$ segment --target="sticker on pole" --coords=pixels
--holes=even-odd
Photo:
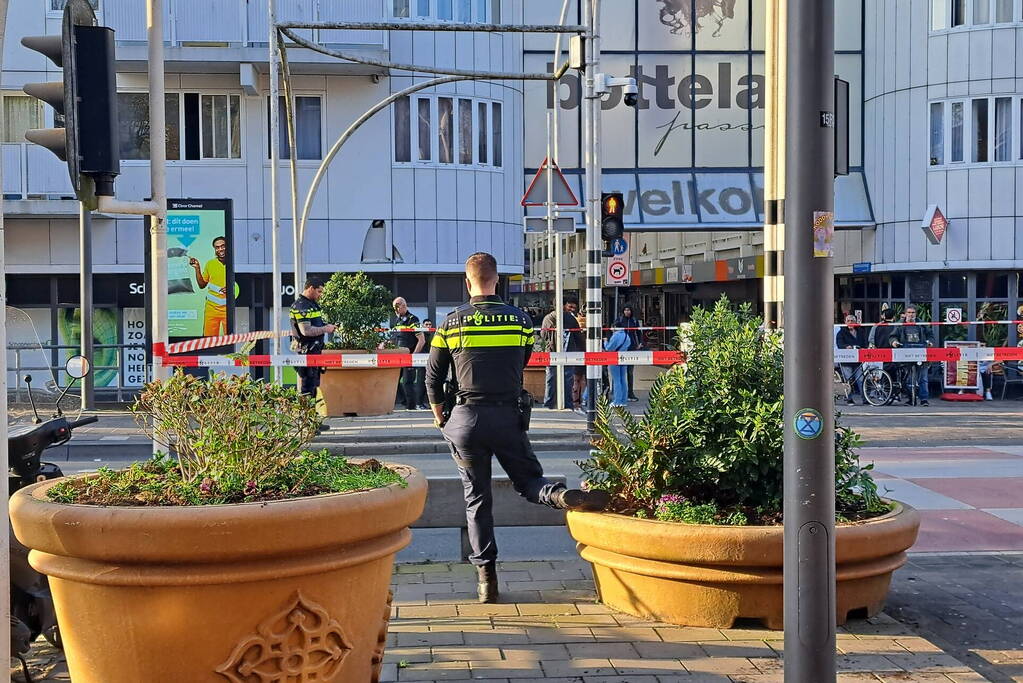
[[[813,217],[813,256],[816,258],[822,258],[833,257],[834,214],[831,212],[815,211]]]
[[[820,412],[814,409],[807,408],[797,412],[794,418],[794,427],[796,435],[800,438],[809,440],[814,439],[820,436],[823,430],[823,418]]]

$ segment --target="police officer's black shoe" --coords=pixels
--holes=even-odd
[[[496,566],[496,562],[491,562],[477,567],[478,573],[478,601],[481,603],[496,603],[499,595],[498,588]]]
[[[592,512],[601,511],[607,508],[610,502],[610,495],[604,491],[599,491],[576,489],[561,489],[554,494],[553,499],[555,506],[561,509]]]

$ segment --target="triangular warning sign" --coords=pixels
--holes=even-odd
[[[571,188],[556,163],[548,164],[549,159],[545,158],[521,200],[521,206],[544,206],[547,202],[547,174],[552,166],[554,173],[552,184],[553,201],[558,206],[577,206],[579,203]]]

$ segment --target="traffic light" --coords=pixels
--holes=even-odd
[[[602,193],[601,206],[601,232],[603,240],[609,242],[622,237],[624,233],[624,197],[622,192],[608,192]]]
[[[63,127],[26,131],[26,139],[47,148],[68,165],[70,180],[80,200],[94,208],[96,195],[114,196],[114,177],[119,174],[119,154],[117,134],[116,93],[116,71],[114,63],[114,30],[96,25],[95,13],[87,0],[68,0],[64,10],[61,36],[25,36],[21,42],[26,47],[42,54],[63,70],[63,82],[31,83],[25,85],[24,92],[49,104],[63,120]]]

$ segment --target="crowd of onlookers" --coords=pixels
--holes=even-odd
[[[919,322],[917,318],[917,306],[909,304],[896,322],[894,310],[886,306],[882,307],[879,322],[875,324],[862,324],[855,315],[847,315],[843,326],[835,334],[835,346],[839,349],[884,348],[924,348],[936,345],[936,337],[930,324]],[[991,391],[994,371],[1019,374],[1023,368],[1019,361],[996,363],[990,361],[978,361],[979,391],[985,400],[993,400]],[[845,382],[849,383],[854,389],[847,397],[847,403],[852,405],[857,395],[863,398],[863,375],[861,363],[840,363],[838,367]],[[919,372],[916,396],[921,405],[927,406],[929,397],[929,367],[927,363],[923,363]],[[1018,345],[1023,347],[1023,323],[1018,323],[1017,328],[1019,340]],[[886,370],[899,366],[898,362],[885,365]],[[1023,318],[1023,306],[1018,315]]]

